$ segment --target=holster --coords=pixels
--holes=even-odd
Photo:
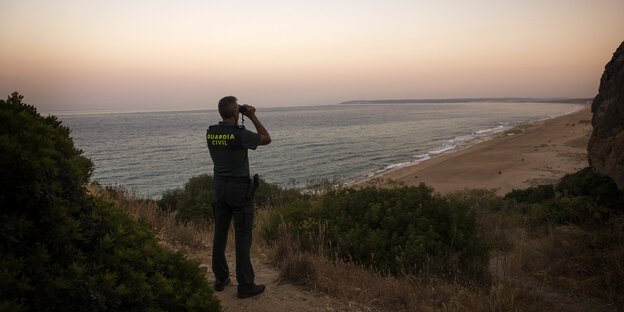
[[[253,179],[251,187],[249,189],[247,196],[247,200],[249,200],[253,199],[256,191],[259,185],[259,178],[258,174],[253,175]]]

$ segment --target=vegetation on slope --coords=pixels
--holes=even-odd
[[[586,167],[579,172],[565,176],[558,185],[542,185],[521,190],[515,190],[504,196],[485,190],[468,190],[445,195],[436,194],[427,186],[410,187],[394,184],[387,188],[333,188],[314,186],[325,191],[299,193],[295,190],[283,190],[276,187],[259,190],[260,198],[272,198],[259,207],[271,215],[260,224],[265,242],[270,246],[274,264],[281,269],[283,279],[355,300],[367,295],[374,304],[391,309],[421,309],[428,300],[440,300],[438,304],[460,310],[498,310],[503,309],[538,310],[563,304],[560,297],[548,300],[542,297],[544,291],[530,287],[544,283],[584,296],[603,298],[618,305],[623,305],[621,295],[624,276],[621,260],[624,256],[624,218],[622,211],[624,197],[611,180]],[[496,275],[499,269],[528,282],[524,286]],[[180,193],[196,194],[190,182]],[[177,211],[184,211],[184,202],[178,201]],[[211,185],[205,184],[202,191],[210,193]],[[202,181],[211,181],[210,176],[201,176]],[[564,309],[575,306],[571,304],[560,308]],[[163,196],[161,206],[168,200]],[[491,279],[489,272],[496,273]],[[431,283],[438,286],[423,286]]]
[[[613,181],[586,167],[579,172],[565,176],[558,185],[542,185],[521,190],[515,190],[504,196],[485,190],[469,190],[443,195],[424,185],[409,187],[390,183],[391,187],[337,188],[317,187],[321,192],[301,192],[274,187],[258,190],[265,205],[258,205],[269,218],[263,220],[260,231],[270,249],[274,264],[281,269],[283,279],[353,299],[369,294],[371,302],[392,309],[420,309],[427,300],[444,297],[438,304],[463,310],[482,309],[477,307],[490,306],[486,310],[538,310],[548,307],[556,308],[561,298],[542,299],[543,291],[531,287],[545,283],[579,295],[607,299],[604,304],[622,305],[624,270],[620,263],[624,256],[624,235],[623,194],[617,190]],[[499,276],[492,271],[502,271],[528,283],[522,286]],[[190,182],[180,193],[196,194]],[[184,202],[178,200],[177,212],[184,211]],[[211,185],[205,184],[201,192],[210,193]],[[210,176],[200,176],[203,181],[211,181]],[[164,196],[160,203],[161,208],[167,200]],[[441,285],[445,290],[432,291]],[[418,297],[409,292],[419,292]],[[575,304],[559,307],[565,309]]]
[[[22,104],[22,96],[14,92],[6,101],[0,101],[0,186],[2,190],[0,197],[0,307],[5,310],[55,311],[59,310],[88,311],[148,310],[153,311],[187,310],[192,311],[220,311],[220,305],[196,263],[185,259],[182,254],[169,252],[160,247],[153,231],[143,222],[136,222],[111,204],[87,195],[84,188],[90,177],[93,165],[73,144],[69,128],[62,126],[55,116],[42,117],[33,106]]]

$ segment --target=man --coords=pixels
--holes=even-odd
[[[217,125],[210,126],[207,132],[207,143],[214,166],[213,209],[215,224],[215,232],[213,244],[212,267],[216,280],[214,287],[215,291],[221,291],[230,283],[228,266],[225,255],[228,232],[232,217],[234,217],[236,262],[236,274],[238,285],[238,298],[245,298],[257,295],[264,291],[265,286],[254,284],[254,273],[250,260],[254,211],[252,194],[250,192],[251,184],[248,157],[248,149],[255,150],[258,145],[268,145],[271,141],[270,135],[255,115],[256,108],[247,104],[239,107],[236,97],[228,96],[220,100],[218,106],[219,112],[223,120]],[[247,116],[255,126],[257,133],[252,132],[237,124],[241,113],[240,110],[244,110],[243,115]]]

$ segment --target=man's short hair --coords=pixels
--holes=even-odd
[[[237,98],[233,96],[227,96],[222,98],[219,102],[218,106],[219,112],[222,118],[225,119],[230,118],[234,116],[234,112],[237,108],[238,106],[237,102]]]

